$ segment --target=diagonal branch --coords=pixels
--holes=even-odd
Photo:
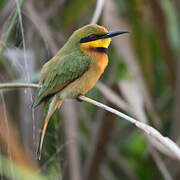
[[[116,115],[132,123],[152,138],[157,144],[155,145],[163,146],[166,148],[168,153],[164,153],[167,155],[175,159],[180,161],[180,149],[177,144],[170,139],[170,138],[162,136],[159,131],[154,128],[131,117],[110,107],[101,103],[91,99],[82,95],[78,97],[80,100],[85,101],[99,107]],[[3,84],[0,84],[0,89],[1,87],[6,88],[13,88],[13,86],[17,88],[21,87],[21,86],[21,84],[14,83],[8,83],[3,86]],[[35,88],[40,88],[40,85],[36,84],[28,84],[22,83],[23,86],[22,87]]]
[[[176,143],[175,143],[170,139],[167,137],[162,136],[156,129],[144,123],[140,122],[133,118],[127,115],[112,108],[96,101],[84,96],[79,96],[79,100],[80,99],[84,101],[88,102],[101,108],[114,114],[115,114],[120,117],[132,123],[137,127],[150,136],[162,145],[166,147],[170,152],[171,150],[171,155],[178,160],[180,160],[180,150]]]

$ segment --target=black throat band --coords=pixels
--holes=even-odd
[[[107,55],[108,51],[108,48],[101,47],[97,47],[95,48],[97,51],[98,52],[106,53]]]

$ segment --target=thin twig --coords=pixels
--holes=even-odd
[[[177,144],[167,137],[162,136],[156,129],[144,123],[140,122],[133,118],[112,108],[101,103],[91,99],[82,95],[78,97],[80,100],[85,101],[99,107],[116,115],[132,123],[137,127],[160,143],[161,143],[161,145],[166,147],[169,152],[171,152],[173,158],[174,158],[180,161],[180,149]],[[0,89],[3,88],[21,88],[19,87],[26,88],[40,88],[41,86],[37,84],[15,83],[3,83],[5,84],[0,84]]]
[[[40,88],[42,87],[38,84],[24,83],[4,83],[0,84],[0,89],[11,88]]]
[[[152,137],[163,145],[170,151],[171,151],[172,157],[176,157],[177,160],[180,160],[180,150],[178,146],[172,140],[167,137],[162,136],[157,130],[150,126],[141,122],[140,122],[133,118],[126,115],[125,114],[118,111],[114,109],[96,101],[91,99],[84,96],[79,96],[79,99],[90,103],[95,105],[101,108],[105,109],[105,110],[117,115],[118,116],[132,123],[137,127]]]

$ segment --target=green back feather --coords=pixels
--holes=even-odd
[[[42,100],[49,96],[54,94],[53,90],[59,85],[62,84],[62,86],[60,90],[59,88],[59,91],[64,88],[67,84],[78,78],[83,75],[83,73],[87,71],[90,64],[91,60],[89,56],[85,55],[81,52],[74,51],[76,52],[67,55],[61,56],[63,57],[56,56],[51,60],[49,60],[53,62],[50,63],[49,61],[48,65],[49,66],[48,69],[45,65],[43,68],[46,68],[47,74],[46,72],[46,77],[41,78],[43,82],[43,86],[39,92],[37,97],[33,105],[33,108],[40,104]]]

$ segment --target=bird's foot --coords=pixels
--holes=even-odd
[[[78,93],[78,96],[76,98],[77,101],[82,102],[84,100],[79,99],[81,98],[79,97],[84,95],[80,93],[79,95]]]

